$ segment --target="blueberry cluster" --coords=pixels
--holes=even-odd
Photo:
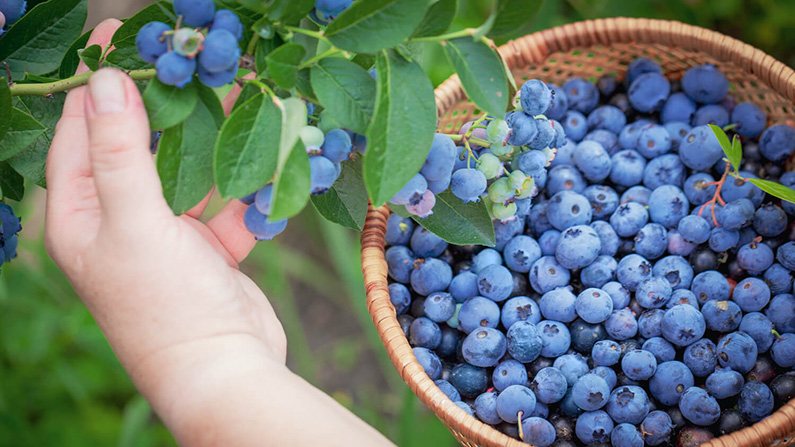
[[[313,126],[305,126],[300,133],[300,138],[309,155],[311,186],[311,194],[316,195],[325,194],[339,177],[342,169],[341,163],[347,160],[352,156],[354,148],[360,153],[364,152],[364,143],[361,138],[357,145],[353,144],[361,136],[342,129],[334,129],[325,134],[318,128]],[[273,197],[273,183],[268,183],[261,189],[240,200],[248,206],[244,216],[244,222],[247,229],[259,240],[271,240],[286,229],[287,220],[269,221]]]
[[[16,250],[18,243],[18,234],[21,229],[21,219],[15,216],[13,209],[8,204],[0,203],[0,265],[16,257],[17,255]]]
[[[454,246],[398,214],[389,216],[386,232],[389,293],[401,325],[426,373],[453,402],[478,419],[535,446],[611,445],[619,447],[694,445],[760,421],[795,396],[795,299],[793,293],[795,204],[777,200],[742,178],[729,176],[721,146],[708,124],[718,125],[741,137],[745,152],[740,174],[746,179],[760,177],[795,186],[795,173],[782,173],[780,166],[795,150],[795,129],[786,125],[767,126],[767,114],[753,103],[737,103],[729,94],[729,81],[719,69],[708,64],[689,69],[679,82],[667,79],[654,61],[635,59],[622,81],[607,75],[595,83],[573,78],[560,87],[549,85],[555,101],[543,111],[549,120],[559,120],[568,138],[559,146],[549,172],[540,169],[533,178],[539,191],[531,207],[517,206],[516,218],[495,222],[496,247]],[[508,116],[511,138],[523,135],[530,119],[517,113]],[[545,103],[545,90],[534,84],[535,98]],[[511,162],[526,172],[522,165],[523,156]]]
[[[452,136],[436,133],[430,151],[419,173],[391,199],[390,203],[405,206],[408,212],[421,218],[428,218],[436,202],[435,195],[448,189],[464,203],[484,200],[492,217],[503,222],[516,221],[518,215],[526,215],[531,206],[531,200],[538,192],[537,184],[546,182],[547,168],[555,156],[556,148],[566,145],[566,134],[561,123],[544,115],[560,107],[562,99],[541,80],[529,80],[520,88],[515,101],[516,110],[506,114],[505,120],[487,116],[465,123],[455,138],[461,145],[457,146]]]
[[[315,6],[310,13],[310,17],[316,22],[321,25],[326,25],[333,20],[344,11],[351,6],[353,0],[316,0]]]
[[[0,0],[0,36],[4,35],[9,25],[13,24],[21,18],[25,13],[27,9],[27,0]]]
[[[238,42],[243,38],[243,26],[238,16],[231,10],[216,10],[212,0],[174,0],[174,10],[181,19],[181,24],[188,25],[175,30],[163,22],[151,22],[141,28],[136,38],[136,46],[141,59],[156,66],[158,79],[165,84],[182,88],[193,80],[194,74],[198,74],[199,81],[209,87],[219,87],[233,82],[238,70],[238,63],[241,53]]]

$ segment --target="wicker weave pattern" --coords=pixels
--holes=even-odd
[[[649,57],[661,64],[666,75],[677,79],[689,67],[705,63],[713,63],[721,68],[732,83],[732,93],[738,101],[753,101],[765,109],[773,123],[795,121],[795,71],[761,51],[739,41],[712,31],[676,22],[645,19],[615,18],[574,23],[526,36],[502,46],[499,50],[519,84],[529,78],[537,78],[560,85],[568,79],[575,76],[593,79],[607,73],[623,75],[629,62],[639,56]],[[384,237],[389,208],[370,209],[362,236],[362,259],[368,307],[379,334],[396,368],[414,393],[440,418],[462,444],[469,447],[517,447],[528,445],[509,437],[471,417],[460,409],[439,390],[417,362],[409,344],[398,323],[388,295],[387,267],[384,257]],[[706,445],[710,447],[753,447],[769,445],[780,447],[795,444],[795,400],[784,406],[773,415],[749,428],[714,440]],[[478,115],[475,106],[467,101],[457,76],[453,76],[436,89],[436,98],[442,132],[451,132]]]

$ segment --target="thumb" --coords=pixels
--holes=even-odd
[[[139,92],[133,80],[119,70],[106,68],[98,71],[89,80],[86,98],[86,116],[89,140],[89,154],[92,174],[99,199],[103,218],[124,222],[137,221],[168,211],[150,150],[150,132],[147,115]]]

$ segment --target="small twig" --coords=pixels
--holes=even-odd
[[[708,186],[717,185],[715,193],[712,199],[702,205],[698,212],[698,216],[701,217],[704,210],[708,205],[712,204],[711,213],[714,225],[719,226],[715,213],[716,204],[718,203],[722,206],[725,206],[725,202],[720,195],[722,188],[726,181],[730,170],[730,164],[727,160],[725,170],[720,180],[716,182],[705,183],[704,186]]]
[[[3,60],[3,64],[7,73],[8,78],[7,82],[9,87],[13,86],[12,76],[10,68],[7,62]]]

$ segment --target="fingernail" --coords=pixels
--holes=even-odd
[[[90,95],[95,113],[102,115],[119,113],[126,109],[127,103],[124,81],[121,73],[116,70],[110,69],[103,69],[96,72],[91,78],[89,82]]]

